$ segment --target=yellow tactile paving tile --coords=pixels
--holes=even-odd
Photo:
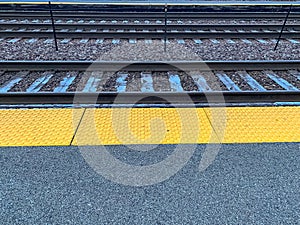
[[[273,142],[300,142],[300,107],[242,107],[232,108],[228,107],[224,114],[224,108],[206,108],[204,109],[214,126],[214,130],[217,132],[218,136],[222,143],[250,143]],[[226,124],[221,124],[220,121],[226,121]]]
[[[72,145],[87,145],[152,144],[204,143],[250,143],[273,142],[300,142],[300,107],[231,107],[225,108],[143,108],[86,109],[83,115],[84,109],[22,109],[0,110],[0,146],[38,146],[61,145],[69,145],[76,131],[76,135]]]
[[[9,110],[0,110],[0,146],[34,146],[69,145],[74,134],[74,126],[77,126],[83,112],[83,109],[13,109]]]
[[[101,144],[105,145],[132,144],[167,144],[190,143],[200,143],[217,142],[215,134],[212,130],[209,122],[205,114],[203,109],[187,108],[132,108],[117,108],[113,109],[87,109],[85,113],[82,121],[79,127],[73,143],[75,145],[97,145]]]

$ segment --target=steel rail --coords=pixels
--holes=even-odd
[[[30,71],[58,70],[63,71],[101,71],[114,72],[122,70],[123,71],[170,71],[170,67],[185,71],[191,71],[198,70],[196,71],[219,70],[265,70],[269,69],[274,70],[279,70],[300,69],[300,60],[282,61],[281,60],[275,61],[268,61],[264,60],[260,61],[252,60],[247,61],[176,61],[144,62],[122,61],[0,61],[0,70],[11,71],[27,70]]]
[[[190,29],[195,30],[199,29],[206,30],[212,29],[217,30],[227,30],[225,29],[237,30],[241,29],[246,31],[257,30],[279,30],[282,28],[282,24],[232,24],[229,23],[225,24],[168,24],[166,29],[170,31],[178,28],[179,30],[186,29]],[[164,24],[138,24],[134,23],[126,24],[110,24],[88,23],[56,23],[55,25],[56,29],[111,29],[115,30],[120,29],[128,30],[133,29],[147,29],[158,30],[164,29]],[[14,29],[18,28],[31,29],[47,29],[52,28],[52,23],[18,23],[0,23],[1,28],[2,30],[10,28]],[[285,24],[286,31],[288,29],[292,29],[300,31],[300,24]]]
[[[171,19],[282,19],[286,16],[285,12],[269,12],[265,13],[263,12],[206,12],[168,12],[168,18]],[[161,12],[118,12],[114,13],[108,12],[97,12],[93,13],[81,12],[67,12],[69,11],[62,12],[58,11],[54,11],[54,17],[61,19],[65,18],[68,19],[88,18],[97,19],[159,19],[163,19],[164,15],[163,11]],[[45,11],[37,11],[29,12],[23,11],[21,12],[0,12],[0,18],[4,19],[13,18],[11,19],[22,18],[26,18],[49,19],[49,12]],[[300,12],[292,12],[289,17],[291,19],[300,19]]]
[[[279,91],[257,92],[253,91],[233,92],[228,91],[226,92],[172,92],[164,92],[146,93],[138,92],[120,93],[110,92],[88,93],[75,93],[71,92],[63,93],[53,93],[49,92],[37,93],[0,93],[0,105],[22,105],[43,104],[41,105],[50,104],[64,104],[62,105],[71,104],[77,105],[84,104],[114,104],[115,106],[123,104],[172,104],[170,105],[179,104],[191,104],[191,102],[195,104],[199,103],[220,104],[227,103],[225,104],[234,103],[264,103],[287,102],[300,102],[300,92],[283,91]],[[189,102],[187,102],[187,97],[189,97]]]
[[[183,1],[169,2],[169,6],[178,7],[200,7],[198,6],[205,7],[218,7],[222,6],[229,7],[236,6],[249,7],[253,6],[268,7],[270,6],[275,7],[281,7],[289,5],[291,2],[298,6],[299,5],[298,1],[294,0],[290,1],[282,1],[270,0],[268,1],[222,1],[224,2],[218,1],[200,1],[187,2]],[[78,9],[89,9],[92,7],[126,7],[146,7],[153,6],[158,7],[164,5],[166,1],[156,1],[152,2],[142,1],[125,2],[115,1],[110,1],[98,2],[94,1],[88,2],[74,2],[70,1],[58,2],[56,1],[52,4],[66,7],[67,6]],[[22,9],[34,7],[40,9],[44,9],[45,2],[39,2],[21,1],[19,2],[0,2],[1,5],[8,7],[7,9],[12,8],[17,9]]]
[[[79,31],[81,32],[73,31],[56,31],[57,38],[114,38],[118,39],[141,38],[152,38],[163,39],[165,36],[164,32],[152,31],[137,31],[133,32],[127,31],[120,32],[116,31],[102,32],[104,31]],[[183,31],[173,32],[167,31],[167,38],[172,38],[176,39],[181,38],[185,38],[189,39],[196,38],[277,38],[279,34],[279,31],[263,32],[264,31],[252,32],[241,32],[237,31],[225,32],[200,31],[202,32],[194,31],[188,31],[190,32]],[[30,31],[0,31],[0,38],[13,38],[17,37],[30,38],[53,38],[53,31],[49,29],[50,30],[44,31],[36,31],[38,32]],[[300,38],[300,31],[295,31],[293,32],[285,32],[282,34],[282,38]]]

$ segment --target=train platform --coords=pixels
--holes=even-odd
[[[195,223],[201,224],[298,224],[300,220],[299,212],[300,158],[300,106],[295,106],[268,107],[152,108],[66,108],[0,109],[0,161],[1,165],[0,176],[0,224],[28,224],[45,223],[76,224],[175,224]]]
[[[1,200],[0,219],[0,224],[149,224],[184,224],[188,223],[201,224],[299,224],[300,199],[299,190],[300,183],[299,144],[295,143],[265,143],[261,144],[224,144],[212,165],[202,172],[197,169],[206,145],[198,145],[195,153],[186,165],[176,174],[163,182],[150,186],[134,187],[113,182],[96,173],[84,160],[77,146],[59,147],[6,147],[0,148],[0,160],[1,164],[0,177],[0,196]],[[140,165],[148,165],[161,160],[175,147],[171,145],[161,145],[154,153],[131,155],[123,146],[108,146],[108,150],[122,160]]]
[[[194,143],[198,144],[217,143],[248,143],[279,142],[300,142],[300,107],[294,106],[285,106],[281,107],[242,107],[190,108],[74,108],[0,109],[1,122],[0,127],[0,146],[37,146],[104,145],[151,144],[189,144]]]

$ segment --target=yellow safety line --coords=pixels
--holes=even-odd
[[[69,145],[73,138],[72,145],[110,145],[133,144],[168,144],[191,143],[250,143],[273,142],[300,142],[300,107],[231,107],[227,108],[138,108],[86,109],[83,115],[84,109],[20,109],[0,110],[0,146],[42,146]]]

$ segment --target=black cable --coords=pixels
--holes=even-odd
[[[166,48],[167,38],[167,4],[165,4],[164,13],[165,11],[165,25],[164,40],[164,52],[166,52]]]
[[[281,30],[281,31],[277,40],[276,44],[274,48],[274,51],[276,51],[278,45],[282,35],[283,31],[285,27],[286,22],[288,18],[292,8],[292,4],[291,3],[289,10],[290,11],[288,11],[283,24]]]
[[[53,15],[51,4],[50,0],[48,3],[49,3],[50,17],[51,15],[52,25],[54,38],[55,44],[55,48],[57,52],[58,50],[57,40],[55,27]]]

